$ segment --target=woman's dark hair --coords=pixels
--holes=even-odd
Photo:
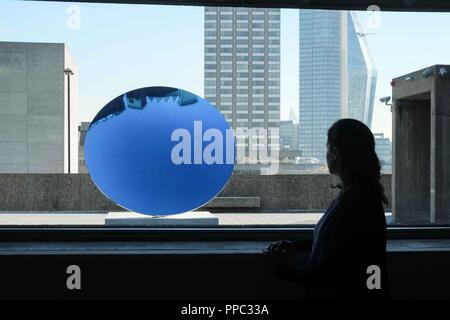
[[[375,150],[375,142],[373,134],[365,124],[355,119],[342,119],[335,122],[328,131],[328,142],[331,147],[337,149],[336,169],[349,180],[354,187],[368,191],[375,194],[378,197],[386,204],[389,202],[384,194],[384,189],[380,181],[381,176],[380,171],[381,169],[379,160]]]

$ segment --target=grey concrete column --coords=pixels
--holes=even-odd
[[[393,214],[395,223],[416,224],[425,223],[429,223],[430,211],[430,105],[429,100],[413,100],[397,100],[393,112],[393,124],[395,128],[393,139]]]
[[[439,65],[435,67],[435,74],[431,102],[431,159],[432,163],[431,168],[431,221],[436,223],[445,224],[450,223],[450,76],[445,77],[441,76],[439,70],[444,67],[450,72],[449,66],[441,66]]]

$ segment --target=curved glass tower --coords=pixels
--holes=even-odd
[[[375,67],[369,51],[365,37],[358,20],[357,16],[353,11],[348,16],[348,110],[347,117],[357,119],[363,122],[371,128],[375,91],[377,75]]]

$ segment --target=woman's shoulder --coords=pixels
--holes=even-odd
[[[381,202],[383,201],[380,198],[375,192],[370,192],[372,191],[362,188],[355,188],[357,187],[344,191],[338,195],[342,200],[343,202],[351,204],[356,204],[360,203],[371,204]]]
[[[343,193],[339,198],[340,205],[340,209],[350,215],[353,213],[359,216],[363,216],[367,217],[369,213],[384,213],[384,207],[383,209],[382,199],[375,194],[362,190],[350,190]]]

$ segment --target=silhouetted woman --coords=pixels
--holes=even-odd
[[[388,292],[386,274],[386,223],[383,204],[387,202],[380,180],[380,167],[379,160],[375,152],[375,144],[373,135],[368,127],[359,121],[351,119],[341,119],[333,124],[328,131],[327,152],[326,156],[329,172],[339,177],[341,182],[338,186],[341,190],[315,227],[313,241],[280,241],[271,244],[265,253],[271,257],[288,255],[296,251],[311,250],[307,272],[296,278],[306,286],[307,298],[387,298]],[[281,267],[278,271],[281,275],[290,273]]]

